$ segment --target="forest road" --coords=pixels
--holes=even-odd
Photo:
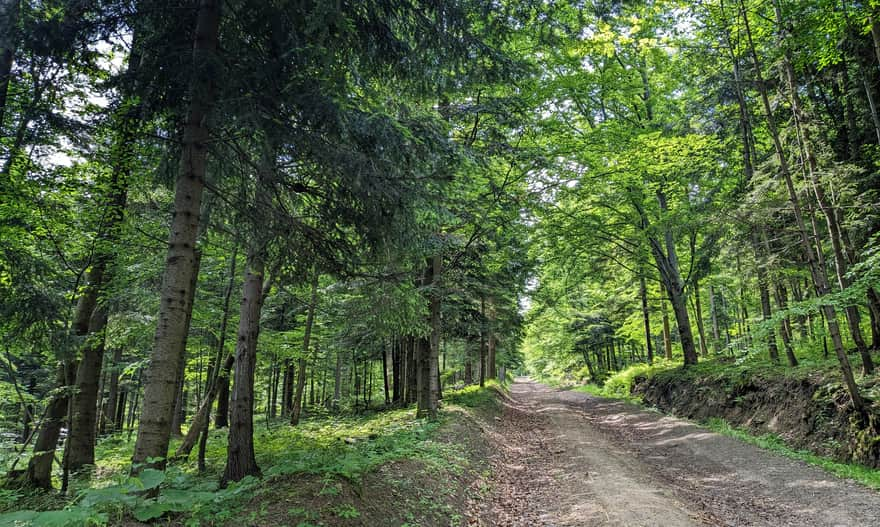
[[[474,525],[505,527],[641,526],[674,527],[700,525],[739,526],[880,526],[880,493],[836,477],[820,469],[708,431],[683,420],[646,411],[633,405],[577,392],[555,390],[525,378],[518,378],[511,388],[511,399],[505,401],[502,416],[486,428],[494,448],[492,459],[493,473],[482,487],[489,493],[475,505]]]

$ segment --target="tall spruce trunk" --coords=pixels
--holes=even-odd
[[[57,387],[49,402],[34,444],[33,454],[30,460],[22,483],[26,486],[48,490],[52,488],[52,479],[51,474],[56,448],[64,422],[67,416],[69,401],[69,387],[75,382],[75,369],[70,363],[61,363],[58,368],[56,376],[56,383]]]
[[[423,284],[430,288],[429,295],[429,312],[431,332],[430,336],[419,339],[421,346],[420,374],[419,379],[420,393],[417,416],[432,419],[437,417],[439,402],[439,353],[440,331],[440,294],[437,282],[441,271],[441,257],[437,255],[427,259],[425,276]],[[480,380],[485,380],[483,375]]]
[[[161,298],[153,349],[146,379],[140,423],[132,461],[134,474],[147,465],[164,469],[169,444],[176,383],[182,360],[182,344],[186,338],[186,323],[192,308],[190,302],[200,210],[205,181],[209,132],[207,125],[214,100],[214,73],[211,66],[217,48],[220,23],[220,0],[200,0],[193,49],[193,72],[189,92],[191,97],[184,130],[167,255],[161,290]]]
[[[227,461],[221,481],[224,485],[231,481],[239,481],[247,476],[260,476],[261,472],[256,462],[253,441],[254,379],[255,374],[257,346],[260,329],[260,318],[263,301],[263,287],[265,267],[263,248],[258,242],[248,249],[246,275],[244,280],[234,364],[235,378],[232,395],[227,454]]]
[[[403,394],[402,371],[402,342],[400,337],[396,337],[392,340],[391,347],[392,377],[392,401],[396,406],[401,403]]]
[[[69,446],[66,450],[65,462],[67,469],[72,472],[79,472],[87,466],[94,465],[95,457],[98,385],[105,343],[105,330],[108,316],[105,306],[98,306],[93,312],[90,328],[90,334],[84,347],[78,366],[75,380],[68,440]]]
[[[309,354],[311,334],[314,322],[317,299],[317,292],[319,277],[319,273],[316,267],[313,271],[311,283],[310,298],[307,314],[306,325],[304,330],[303,349],[297,367],[298,371],[292,410],[291,411],[290,425],[296,426],[300,421],[303,399],[303,392],[305,387],[307,362],[306,358]]]
[[[388,348],[383,340],[381,352],[382,360],[383,385],[385,406],[389,406],[391,403],[390,392],[389,387],[388,364]]]

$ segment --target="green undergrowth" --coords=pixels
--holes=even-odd
[[[678,367],[674,363],[660,359],[653,364],[634,364],[610,376],[602,386],[592,383],[575,387],[573,390],[599,396],[626,400],[639,403],[641,399],[632,395],[632,386],[637,378],[649,378],[657,374]]]
[[[634,364],[609,376],[602,385],[591,383],[574,387],[573,390],[611,398],[623,399],[633,402],[641,402],[640,397],[631,395],[635,381],[658,377],[669,380],[676,379],[689,381],[704,380],[735,387],[751,379],[769,379],[782,378],[797,379],[809,377],[825,377],[832,383],[839,382],[840,374],[839,364],[834,356],[825,356],[823,350],[815,348],[802,348],[797,351],[799,364],[795,368],[787,365],[783,356],[780,363],[770,361],[764,350],[753,350],[734,356],[724,354],[701,358],[698,364],[684,367],[680,361],[656,360],[653,365],[643,364]],[[864,391],[863,395],[869,399],[880,399],[880,374],[869,376],[857,375],[857,381]],[[850,358],[854,372],[861,369],[860,357],[854,353]],[[550,385],[561,387],[560,383],[547,380]]]
[[[840,477],[853,480],[876,490],[880,490],[880,471],[863,465],[839,462],[813,453],[805,450],[796,450],[786,445],[784,441],[776,434],[754,435],[743,429],[732,426],[725,420],[718,418],[712,418],[702,423],[705,427],[713,431],[788,457],[820,467],[833,474]]]
[[[217,485],[225,462],[227,430],[211,431],[206,452],[207,471],[199,474],[194,461],[170,466],[166,472],[146,469],[136,478],[127,475],[133,442],[122,435],[102,440],[97,453],[98,469],[90,482],[73,480],[71,499],[63,503],[56,494],[37,494],[23,490],[3,490],[0,494],[0,510],[10,511],[0,515],[0,526],[62,527],[88,525],[115,525],[132,518],[143,522],[172,517],[175,525],[220,525],[233,521],[249,497],[264,490],[271,496],[271,483],[299,474],[313,475],[328,481],[346,480],[358,484],[366,474],[389,462],[411,460],[436,469],[463,464],[466,445],[434,440],[438,429],[461,412],[463,407],[474,408],[493,404],[499,385],[491,381],[485,388],[471,386],[444,394],[443,410],[438,420],[416,420],[414,408],[389,410],[360,415],[332,416],[307,420],[294,428],[281,421],[255,424],[255,448],[263,479],[249,477],[224,489]],[[146,498],[143,490],[160,490],[158,498]],[[32,510],[21,510],[23,502]]]

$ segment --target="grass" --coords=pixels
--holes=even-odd
[[[799,460],[819,467],[839,477],[853,480],[876,490],[880,490],[880,470],[857,464],[839,462],[804,450],[796,450],[788,447],[780,437],[774,434],[754,435],[743,429],[731,426],[727,421],[719,418],[712,418],[701,424],[713,431],[782,455],[789,458]]]
[[[493,381],[484,388],[471,386],[444,394],[444,410],[437,421],[416,420],[413,407],[358,415],[329,416],[303,421],[298,427],[291,427],[281,420],[268,423],[256,422],[254,441],[258,463],[263,471],[263,480],[249,478],[220,490],[217,483],[225,463],[227,430],[211,431],[206,453],[207,471],[201,474],[197,472],[194,461],[172,466],[164,473],[146,471],[139,479],[127,476],[134,441],[121,434],[103,439],[96,450],[98,469],[91,480],[72,480],[71,499],[64,503],[54,494],[38,494],[25,491],[7,490],[0,492],[0,512],[0,525],[108,525],[131,516],[146,522],[172,512],[185,525],[217,525],[235,518],[251,495],[266,490],[271,497],[271,481],[297,474],[313,475],[327,482],[326,487],[332,489],[340,479],[360,484],[364,475],[387,463],[399,460],[414,460],[436,470],[460,467],[466,463],[466,445],[434,440],[438,429],[449,419],[456,407],[479,407],[494,403],[497,386]],[[162,489],[158,499],[144,497],[139,491],[150,488]],[[352,516],[354,512],[340,509],[338,516]]]

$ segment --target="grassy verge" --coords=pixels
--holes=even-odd
[[[356,499],[367,481],[385,467],[403,463],[421,475],[432,474],[445,481],[462,473],[469,464],[468,443],[443,440],[444,430],[453,425],[463,429],[463,416],[469,409],[489,407],[495,402],[498,386],[491,382],[486,388],[470,387],[446,393],[441,417],[436,421],[416,420],[413,408],[392,410],[354,416],[333,416],[305,421],[294,428],[281,421],[255,424],[255,444],[257,459],[263,471],[263,479],[249,478],[221,490],[217,483],[225,462],[226,430],[211,431],[208,444],[206,473],[197,473],[194,461],[171,466],[166,472],[146,470],[137,479],[127,475],[132,444],[123,434],[102,440],[97,454],[98,468],[91,481],[76,480],[72,486],[71,499],[63,500],[54,494],[39,494],[21,490],[0,491],[0,512],[0,525],[39,526],[115,525],[129,520],[150,521],[161,518],[173,525],[235,525],[242,514],[260,523],[261,510],[271,506],[279,485],[288,485],[291,496],[308,482],[315,489],[309,499],[287,498],[304,502],[301,507],[287,507],[302,511],[301,520],[293,521],[293,525],[311,525],[310,519],[330,515],[342,524],[361,515],[350,500],[342,500],[343,489],[351,489]],[[159,498],[145,498],[142,490],[160,489]],[[263,501],[254,509],[253,496],[262,496]],[[380,485],[394,485],[392,474],[389,481],[380,481]],[[437,514],[453,512],[435,507]],[[308,510],[311,503],[322,510]],[[338,525],[324,519],[322,525]],[[320,503],[311,498],[320,496]]]
[[[843,463],[803,450],[796,450],[788,447],[780,437],[774,434],[754,435],[745,430],[731,426],[728,422],[719,418],[712,418],[700,424],[713,431],[782,455],[789,458],[799,460],[819,467],[839,477],[853,480],[876,490],[880,490],[880,470],[856,464]]]

